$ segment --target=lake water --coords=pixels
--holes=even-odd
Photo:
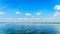
[[[28,24],[16,23],[8,23],[4,22],[6,23],[0,23],[0,34],[60,34],[60,24]]]

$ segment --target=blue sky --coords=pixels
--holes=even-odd
[[[46,19],[47,18],[46,22],[47,21],[49,21],[47,20],[52,21],[51,19],[53,19],[53,21],[60,21],[59,18],[60,16],[60,11],[59,13],[60,7],[60,0],[0,0],[0,19],[7,18],[39,18]],[[54,20],[55,18],[56,20]],[[43,21],[43,20],[42,19],[42,21]],[[44,19],[44,21],[45,21],[45,20]],[[58,18],[58,19],[57,19],[57,18]]]

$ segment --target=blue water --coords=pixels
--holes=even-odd
[[[57,28],[58,28],[55,23],[55,25],[53,24],[26,24],[14,23],[0,23],[0,34],[57,34]],[[56,27],[55,28],[55,26],[56,26]],[[59,34],[59,33],[58,32],[58,34]]]

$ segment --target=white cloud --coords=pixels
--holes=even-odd
[[[19,10],[18,12],[17,10],[16,14],[20,14]]]
[[[6,14],[5,13],[5,12],[0,11],[0,15]]]
[[[31,16],[33,14],[28,13],[24,14],[27,16]]]
[[[60,5],[55,5],[54,9],[56,10],[60,10]]]
[[[35,14],[38,16],[42,14],[39,12]]]
[[[55,12],[54,16],[57,17],[59,17],[60,16],[60,12]]]

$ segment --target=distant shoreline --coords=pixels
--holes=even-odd
[[[60,24],[60,22],[0,22],[1,23],[16,23],[27,24]]]

